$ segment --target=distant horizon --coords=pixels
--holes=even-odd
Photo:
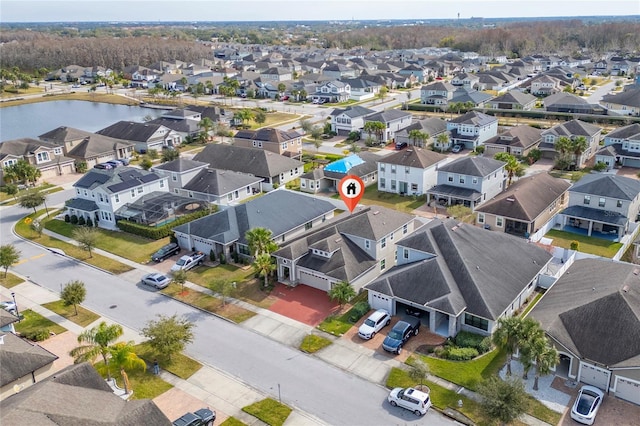
[[[0,22],[5,24],[88,23],[109,23],[118,24],[135,23],[256,22],[403,21],[467,20],[472,18],[495,19],[537,19],[590,18],[604,17],[640,19],[640,0],[566,0],[562,1],[544,0],[533,1],[527,0],[327,0],[321,2],[306,0],[110,0],[2,0],[0,10]]]

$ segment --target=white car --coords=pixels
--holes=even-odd
[[[603,391],[593,386],[586,385],[581,388],[574,404],[571,410],[571,418],[576,421],[583,424],[590,425],[594,424],[595,417],[602,402],[604,397]]]
[[[152,286],[158,289],[163,289],[167,287],[172,280],[167,277],[159,273],[151,273],[142,277],[142,283],[147,285]]]
[[[463,147],[462,145],[457,144],[455,145],[454,145],[451,151],[453,153],[458,153],[462,151]]]
[[[418,416],[425,415],[431,405],[429,394],[413,388],[402,388],[398,387],[393,389],[388,396],[388,400],[392,406],[399,406],[413,412]]]
[[[390,324],[391,320],[390,314],[384,309],[379,309],[371,314],[358,329],[358,335],[362,338],[367,340],[373,338],[377,332],[381,330],[384,327]]]
[[[2,301],[4,302],[0,302],[0,308],[1,308],[9,312],[14,315],[18,314],[17,313],[16,305],[14,302],[10,301]]]

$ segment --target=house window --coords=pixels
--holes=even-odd
[[[485,222],[485,217],[484,213],[478,213],[477,219],[478,221],[478,223],[484,224]]]
[[[262,148],[262,141],[253,141],[253,146],[258,148]]]
[[[404,248],[403,251],[403,258],[405,259],[409,259],[409,250],[406,248]]]
[[[620,208],[621,208],[623,204],[622,200],[617,200],[617,207]]]
[[[386,237],[383,237],[381,240],[381,248],[385,248],[386,246]]]
[[[391,190],[394,191],[396,190],[396,180],[391,180]]]
[[[385,164],[380,163],[382,164],[378,165],[380,166],[380,171],[383,172],[385,171]]]
[[[380,183],[380,188],[385,188],[386,184],[386,179],[382,177],[382,179],[381,177],[379,181]]]
[[[99,198],[100,202],[104,202],[103,194],[99,193]]]
[[[410,173],[410,167],[405,167],[405,173],[408,174]]]
[[[306,180],[301,180],[300,184],[301,186],[301,188],[306,188]]]
[[[392,233],[394,232],[390,233],[389,238],[392,242],[394,238],[394,233]]]
[[[62,155],[63,151],[62,152],[62,148],[55,148],[54,150],[54,154],[57,155]]]
[[[501,228],[503,227],[503,223],[504,219],[505,218],[497,216],[499,217],[496,217],[496,226]]]
[[[471,314],[465,313],[464,323],[472,327],[480,329],[486,331],[488,331],[488,320],[475,316]]]
[[[135,197],[135,189],[131,189],[131,197]]]
[[[590,204],[590,197],[589,195],[585,195],[584,198],[583,204],[588,205]]]
[[[284,142],[281,144],[281,148],[282,150],[286,150],[288,146],[287,142]]]
[[[365,240],[365,247],[367,250],[370,249],[370,240]]]
[[[391,165],[391,173],[394,174],[396,173],[396,165]]]
[[[138,194],[142,194],[143,192],[143,187],[141,186],[142,187],[138,187],[137,190]]]
[[[42,162],[49,161],[49,153],[47,152],[41,152],[37,153],[37,161],[38,163]]]
[[[310,230],[312,227],[312,222],[309,222],[305,223],[305,230]]]
[[[606,201],[607,200],[603,197],[600,197],[599,200],[598,206],[601,207],[605,207]]]
[[[418,184],[414,183],[412,183],[411,186],[411,191],[415,193],[416,192],[418,191]]]
[[[114,198],[116,203],[119,203],[120,199],[119,201],[119,194],[115,194]]]
[[[172,174],[172,181],[176,182],[178,180],[177,178],[177,174]]]
[[[233,200],[233,196],[232,193],[229,193],[227,196],[228,201],[232,201]],[[192,192],[191,193],[190,191],[189,196],[192,197]]]
[[[386,267],[386,260],[384,259],[383,258],[380,262],[380,270],[384,270]]]
[[[17,164],[17,159],[11,159],[9,160],[8,160],[3,163],[5,167],[12,166],[10,165]]]
[[[459,178],[459,182],[460,184],[464,184],[465,182],[465,178],[464,176],[460,176]]]
[[[249,194],[251,194],[251,189],[250,187],[246,187],[246,192],[247,196]]]
[[[478,182],[478,178],[477,177],[473,177],[472,179],[472,183],[475,184],[479,183]]]
[[[448,182],[453,182],[454,180],[454,179],[453,175],[448,175]]]

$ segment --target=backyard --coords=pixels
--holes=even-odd
[[[553,229],[548,232],[545,237],[553,240],[552,245],[570,250],[573,240],[578,242],[578,250],[582,252],[612,259],[622,246],[622,243],[618,243],[606,240],[558,230]]]
[[[417,208],[426,203],[426,197],[422,196],[402,196],[390,193],[378,191],[376,183],[367,187],[362,198],[361,198],[360,203],[367,205],[378,205],[392,209],[410,213]]]

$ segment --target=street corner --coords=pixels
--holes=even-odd
[[[219,424],[225,421],[229,417],[229,415],[218,410],[214,407],[211,407],[201,400],[191,395],[180,389],[174,387],[153,399],[153,401],[165,415],[172,421],[176,420],[186,413],[195,411],[206,407],[216,412],[216,424]]]

